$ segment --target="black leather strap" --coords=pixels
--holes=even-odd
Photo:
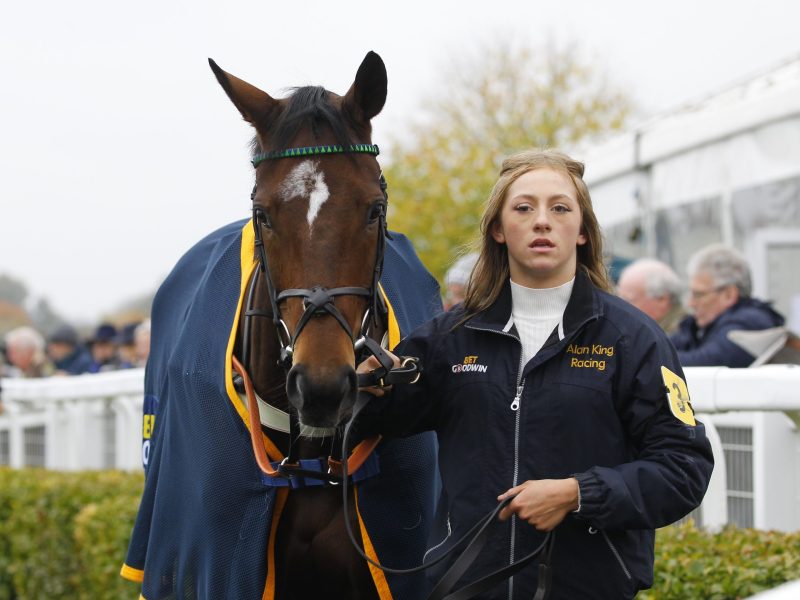
[[[453,592],[448,594],[449,591],[466,571],[479,554],[486,542],[490,529],[486,526],[471,542],[437,584],[427,600],[468,600],[484,592],[492,589],[524,568],[541,554],[538,583],[534,600],[547,600],[551,587],[550,563],[555,534],[554,530],[547,533],[541,545],[535,550],[518,561],[495,571]],[[510,498],[499,506],[505,506]]]
[[[360,388],[371,387],[382,387],[392,385],[396,383],[406,383],[411,384],[416,383],[420,376],[418,358],[414,357],[399,357],[402,364],[398,367],[391,367],[392,362],[389,363],[389,367],[384,366],[371,372],[358,374],[358,385]],[[388,356],[381,349],[381,353],[388,358]],[[380,357],[375,353],[376,358],[380,361]]]

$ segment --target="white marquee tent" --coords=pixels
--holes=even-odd
[[[683,276],[688,255],[711,242],[728,242],[746,253],[754,274],[754,296],[775,301],[776,308],[787,316],[791,329],[800,330],[800,147],[800,56],[771,70],[699,102],[659,116],[605,143],[580,148],[572,153],[587,164],[586,178],[611,254],[629,259],[653,255],[671,264]]]

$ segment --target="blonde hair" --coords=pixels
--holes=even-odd
[[[588,188],[583,180],[584,165],[561,152],[550,150],[529,150],[512,155],[503,161],[499,177],[486,203],[480,225],[480,237],[477,241],[479,256],[467,288],[464,304],[467,318],[486,309],[496,301],[509,274],[509,265],[506,245],[495,241],[492,234],[495,225],[499,220],[508,189],[523,174],[539,168],[547,168],[566,174],[575,185],[581,216],[581,233],[586,237],[586,243],[577,247],[577,267],[583,269],[596,287],[608,291],[612,289],[603,259],[601,231],[594,213]]]

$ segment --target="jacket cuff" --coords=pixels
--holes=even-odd
[[[593,472],[589,471],[572,475],[578,482],[579,489],[578,494],[578,508],[574,513],[584,518],[591,518],[592,515],[597,513],[604,500],[605,493],[605,489],[600,479]]]
[[[577,507],[574,511],[573,509],[573,514],[579,514],[581,510],[582,506],[582,496],[580,486],[580,482],[578,482],[577,499]]]

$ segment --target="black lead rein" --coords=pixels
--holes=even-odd
[[[479,555],[489,538],[494,526],[500,522],[496,515],[513,500],[514,496],[506,498],[474,525],[444,553],[435,559],[415,567],[403,569],[386,567],[376,562],[364,553],[356,540],[351,527],[348,506],[348,469],[347,461],[342,461],[342,496],[344,517],[347,533],[353,546],[363,559],[373,566],[385,572],[393,574],[411,574],[420,572],[437,564],[464,545],[467,540],[472,538],[461,553],[431,592],[427,600],[467,600],[494,587],[515,574],[541,555],[537,588],[533,600],[547,600],[551,587],[551,574],[550,567],[555,531],[547,532],[543,541],[535,550],[518,561],[497,570],[455,591],[448,593]],[[346,425],[342,438],[342,453],[346,452],[351,428],[358,415],[371,399],[372,395],[366,392],[360,392],[354,406],[351,418]]]

